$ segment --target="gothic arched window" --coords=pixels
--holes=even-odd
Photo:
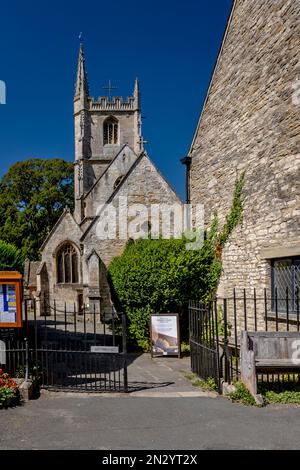
[[[119,127],[117,119],[111,116],[104,121],[103,130],[103,141],[104,145],[109,144],[117,144],[118,142],[118,134],[119,130],[118,127]]]
[[[60,249],[57,254],[57,282],[60,284],[75,284],[79,282],[79,277],[78,272],[79,266],[78,259],[78,255],[73,245],[69,243],[65,243]]]

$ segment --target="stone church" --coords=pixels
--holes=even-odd
[[[223,269],[218,292],[219,296],[231,297],[233,288],[237,288],[239,296],[245,287],[248,296],[253,295],[255,287],[258,296],[262,296],[265,288],[269,297],[277,290],[279,298],[285,299],[287,288],[290,300],[294,298],[296,288],[300,286],[300,57],[300,2],[292,0],[235,0],[194,137],[188,154],[184,161],[187,166],[189,186],[188,193],[192,204],[204,203],[206,226],[209,226],[213,213],[217,211],[221,226],[230,209],[236,177],[245,171],[245,184],[242,195],[244,207],[242,221],[234,231],[222,254]]]
[[[55,301],[58,308],[64,308],[65,302],[69,311],[73,311],[74,307],[80,311],[84,304],[89,311],[112,312],[113,305],[106,273],[111,260],[122,253],[127,242],[126,237],[117,237],[113,239],[105,239],[99,236],[99,223],[105,215],[103,208],[106,203],[112,205],[118,209],[120,200],[127,200],[128,205],[135,204],[143,204],[149,208],[153,204],[181,204],[180,199],[152,162],[144,148],[144,141],[141,130],[141,100],[138,80],[135,81],[133,95],[124,100],[120,97],[101,97],[96,100],[90,96],[84,54],[83,43],[80,46],[74,104],[75,142],[75,209],[73,214],[67,207],[41,246],[42,258],[40,263],[27,263],[25,275],[28,289],[39,299],[47,298],[47,305]],[[42,315],[44,302],[38,302]],[[32,280],[36,270],[36,287]]]

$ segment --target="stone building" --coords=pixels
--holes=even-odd
[[[248,296],[253,295],[254,287],[260,297],[266,288],[269,296],[277,290],[279,297],[285,298],[287,287],[291,300],[300,281],[300,83],[300,2],[292,0],[235,0],[233,6],[202,111],[188,155],[184,161],[188,168],[189,196],[192,204],[204,203],[206,226],[210,225],[212,214],[217,211],[221,226],[231,206],[236,177],[245,171],[245,185],[243,191],[244,211],[242,221],[234,231],[222,254],[223,269],[218,291],[219,297],[232,296],[232,288],[245,289]]]
[[[74,106],[75,138],[75,212],[66,209],[43,243],[41,264],[37,267],[37,279],[36,294],[39,299],[46,298],[46,306],[56,301],[57,308],[64,308],[65,302],[68,310],[82,309],[84,304],[92,311],[100,312],[112,311],[112,302],[106,274],[108,265],[114,257],[121,254],[131,233],[120,233],[124,228],[124,224],[119,226],[115,237],[103,237],[111,213],[107,213],[107,204],[115,208],[116,217],[120,216],[122,205],[142,204],[148,208],[153,204],[181,204],[180,199],[154,165],[144,148],[144,142],[141,130],[141,108],[139,82],[135,81],[133,95],[124,100],[120,97],[100,97],[97,101],[90,96],[83,49],[81,43],[79,55]],[[135,229],[143,236],[148,235],[151,219]],[[134,223],[137,214],[129,213],[128,220]],[[39,302],[42,314],[44,302]]]

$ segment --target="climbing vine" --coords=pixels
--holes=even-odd
[[[243,172],[240,177],[236,180],[234,192],[233,199],[230,211],[226,217],[226,221],[222,230],[218,237],[218,241],[223,249],[233,231],[237,226],[241,220],[243,209],[243,205],[241,196],[242,192],[244,186],[245,172]]]

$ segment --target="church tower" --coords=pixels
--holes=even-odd
[[[137,155],[143,150],[143,140],[141,132],[141,114],[139,80],[135,80],[133,95],[125,100],[119,96],[111,97],[112,86],[110,81],[108,88],[109,96],[102,96],[95,100],[89,93],[89,87],[85,63],[83,43],[81,41],[79,53],[74,102],[75,146],[75,219],[79,224],[85,217],[84,197],[97,181],[114,158],[124,145],[128,144]]]

